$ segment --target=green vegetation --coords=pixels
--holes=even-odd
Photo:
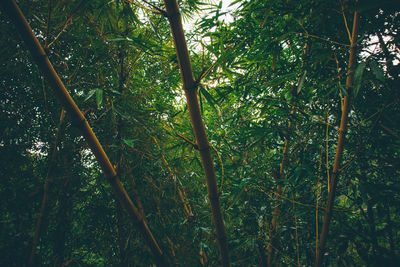
[[[235,0],[229,15],[221,2],[119,0],[111,1],[1,0],[0,5],[0,159],[0,266],[355,266],[397,266],[400,259],[400,6],[396,1],[260,0]],[[191,20],[193,24],[184,31],[182,23]]]

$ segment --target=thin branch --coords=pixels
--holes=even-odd
[[[388,104],[371,115],[365,119],[354,125],[348,127],[348,129],[359,126],[359,125],[363,124],[367,121],[379,114],[382,113],[383,110],[389,107],[397,102],[399,102],[399,100],[396,100]]]
[[[328,193],[329,195],[330,189],[330,175],[329,158],[329,129],[327,125],[326,130],[326,165],[327,177]],[[326,117],[327,121],[329,116],[329,111],[327,111],[327,119]]]
[[[293,32],[291,33],[297,34],[304,35],[308,38],[309,37],[322,40],[328,42],[342,46],[349,47],[351,46],[347,44],[346,44],[331,40],[321,37],[307,33],[297,32]]]
[[[270,193],[266,192],[261,186],[256,185],[252,187],[255,188],[259,190],[259,191],[263,193],[267,196],[272,199],[276,199],[277,196],[278,197],[289,202],[289,203],[297,205],[307,207],[314,208],[317,206],[313,204],[304,203],[297,201],[277,193],[278,192],[270,191]],[[341,212],[355,212],[351,209],[343,208],[335,208],[332,210],[336,211]],[[326,207],[320,206],[319,208],[323,210],[326,210]],[[276,197],[273,196],[274,194]]]
[[[221,167],[221,177],[219,193],[221,194],[222,192],[224,180],[224,167],[222,159],[219,152],[218,151],[215,147],[211,144],[212,147],[216,153],[220,161]]]
[[[352,40],[352,34],[351,36],[350,30],[348,26],[347,20],[346,16],[344,12],[344,7],[342,2],[340,0],[341,4],[341,13],[343,17],[346,29],[348,36],[350,44]]]
[[[50,26],[51,18],[52,4],[52,0],[49,0],[48,3],[48,10],[47,23],[45,36],[45,40],[44,49],[48,48],[47,47],[49,35]]]
[[[144,9],[153,13],[161,15],[166,16],[166,12],[163,10],[148,2],[143,0],[142,1],[154,8],[154,10],[145,6],[145,5],[135,2],[137,1],[128,0],[124,0],[127,2],[131,4]]]
[[[60,36],[70,24],[70,20],[71,21],[73,17],[76,13],[81,7],[81,6],[84,1],[85,0],[81,0],[81,1],[77,6],[72,12],[72,13],[69,17],[64,24],[62,29],[57,35],[53,41],[49,43],[47,47],[44,48],[49,48]]]
[[[185,137],[181,135],[180,134],[175,132],[175,135],[183,140],[193,146],[193,148],[197,150],[199,149],[197,144],[195,142],[191,141]]]
[[[319,218],[318,220],[319,212],[319,200],[321,192],[321,188],[320,183],[322,176],[321,178],[322,160],[323,152],[324,148],[322,144],[321,147],[320,156],[319,160],[318,177],[316,185],[316,195],[317,193],[316,202],[316,211],[315,215],[316,233],[316,238],[315,242],[316,242],[315,253],[317,256],[317,252],[319,237]]]
[[[169,165],[165,156],[161,149],[161,148],[157,140],[154,136],[151,136],[155,143],[161,155],[163,161],[166,167],[170,173],[170,177],[171,176],[175,186],[178,191],[179,196],[182,203],[184,207],[185,212],[188,217],[193,217],[193,212],[192,212],[190,204],[189,205],[188,200],[183,186],[181,185],[183,190],[183,194],[182,191],[177,183],[177,179],[175,173]]]
[[[381,126],[386,132],[395,137],[399,139],[400,139],[400,136],[394,132],[394,131],[382,124],[379,124],[379,126]]]
[[[295,227],[296,244],[297,260],[297,266],[300,267],[300,260],[299,241],[298,232],[297,217],[295,211],[295,205],[293,202],[293,207],[292,205],[294,215]],[[292,196],[292,200],[294,201],[294,196]]]
[[[196,80],[197,85],[198,84],[207,76],[217,63],[219,63],[221,59],[225,54],[221,54],[211,65],[211,66],[206,69],[203,69],[203,71]],[[224,53],[226,53],[234,47],[232,45],[224,50]]]

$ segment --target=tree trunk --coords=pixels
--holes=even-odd
[[[84,116],[75,103],[70,95],[47,57],[45,52],[33,32],[28,22],[14,0],[4,0],[0,2],[3,12],[8,15],[14,23],[17,30],[21,36],[39,68],[48,82],[54,90],[55,94],[59,101],[72,118],[73,123],[81,132],[91,150],[95,156],[104,174],[111,186],[113,191],[136,225],[141,233],[147,245],[153,254],[153,258],[157,266],[167,266],[168,264],[164,256],[162,251],[149,228],[145,220],[131,200],[122,184],[120,182],[116,172],[109,159]]]
[[[204,123],[201,116],[197,95],[197,84],[193,77],[192,68],[182,25],[181,17],[177,1],[175,0],[164,0],[167,12],[167,16],[170,24],[180,69],[181,77],[193,128],[201,158],[202,163],[206,178],[209,198],[211,206],[216,233],[219,245],[222,262],[222,266],[226,267],[230,266],[229,252],[226,232],[219,200],[219,193],[217,187],[216,177],[211,154],[210,147],[206,134]]]
[[[346,85],[347,96],[344,96],[344,99],[342,109],[342,113],[338,140],[333,169],[330,184],[330,190],[328,194],[328,198],[325,210],[324,220],[320,237],[319,244],[316,251],[316,256],[315,267],[319,267],[322,266],[322,261],[329,229],[330,222],[331,220],[337,182],[339,175],[340,167],[342,159],[345,136],[347,125],[348,115],[350,107],[349,102],[350,101],[349,97],[351,94],[351,87],[353,84],[355,64],[356,64],[356,44],[359,25],[359,15],[357,11],[355,11],[354,16],[350,50],[347,74]]]

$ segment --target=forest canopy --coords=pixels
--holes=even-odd
[[[381,266],[398,266],[400,255],[400,7],[398,1],[348,0],[237,0],[233,1],[169,0],[30,0],[1,0],[0,6],[0,266]]]

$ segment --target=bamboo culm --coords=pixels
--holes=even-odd
[[[271,221],[270,236],[270,241],[267,247],[268,255],[267,262],[267,266],[269,267],[273,266],[274,249],[276,249],[277,239],[276,233],[278,228],[278,223],[279,203],[278,198],[282,193],[282,181],[284,178],[284,174],[285,168],[287,161],[287,157],[289,149],[290,139],[290,133],[292,132],[294,125],[294,119],[296,112],[295,105],[294,105],[290,114],[290,118],[288,128],[288,133],[285,138],[285,143],[282,155],[282,158],[280,166],[279,173],[277,189],[277,198],[275,201],[275,207],[272,213],[273,218]],[[299,93],[298,87],[300,86],[303,77],[305,64],[305,59],[309,50],[310,46],[310,41],[308,38],[305,47],[303,51],[303,59],[300,73],[297,84],[292,88],[291,93],[295,99]]]
[[[349,97],[351,94],[351,86],[353,85],[355,64],[356,64],[356,44],[359,25],[359,15],[357,11],[354,12],[353,26],[352,30],[350,51],[348,65],[346,84],[347,96],[344,96],[340,126],[338,139],[331,179],[330,184],[330,189],[328,196],[320,238],[316,253],[315,267],[319,267],[322,266],[322,262],[329,230],[330,221],[331,221],[333,205],[335,197],[337,182],[339,177],[340,167],[342,159],[345,139],[345,135],[347,128],[348,115],[350,107],[349,102],[350,101]]]
[[[32,243],[31,249],[28,261],[28,266],[34,266],[34,261],[36,250],[40,237],[41,232],[43,231],[42,226],[42,222],[44,217],[45,217],[47,205],[48,194],[50,181],[54,178],[54,167],[57,154],[57,148],[60,137],[61,130],[63,123],[65,113],[63,108],[61,112],[56,134],[52,149],[51,150],[51,154],[49,162],[49,166],[47,174],[43,188],[43,195],[40,210],[35,229],[34,237]]]
[[[185,94],[188,108],[194,133],[196,138],[198,149],[200,153],[202,164],[204,170],[207,183],[208,195],[210,202],[218,242],[221,256],[222,266],[226,267],[230,266],[230,261],[227,237],[220,204],[215,172],[212,159],[209,142],[206,135],[204,123],[201,114],[197,97],[197,84],[194,79],[189,54],[183,29],[181,17],[178,4],[176,0],[164,0],[166,8],[166,15],[169,21],[177,55],[181,76],[183,87]]]
[[[32,56],[46,80],[53,89],[58,100],[72,119],[73,123],[81,132],[93,154],[94,154],[104,174],[111,186],[114,193],[133,221],[142,235],[146,244],[150,249],[153,255],[153,259],[157,266],[169,266],[162,251],[149,228],[145,220],[131,200],[122,184],[120,182],[116,172],[104,150],[98,140],[84,116],[75,103],[56,72],[26,19],[14,0],[2,0],[0,4],[5,13],[9,16],[26,45]]]

